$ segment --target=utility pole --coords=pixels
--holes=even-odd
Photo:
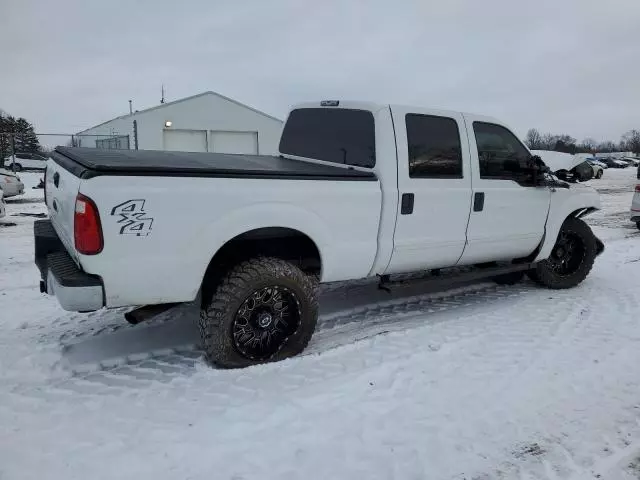
[[[129,112],[131,116],[133,112],[132,107],[132,100],[128,100],[129,104]]]
[[[134,146],[135,150],[138,150],[138,135],[137,120],[134,119],[133,122],[133,126],[134,142]]]
[[[160,103],[163,104],[165,103],[165,93],[164,84],[162,84],[161,91],[161,99]]]

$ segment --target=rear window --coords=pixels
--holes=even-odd
[[[279,147],[281,153],[336,163],[370,168],[375,166],[375,140],[374,119],[371,112],[362,110],[318,108],[294,109],[290,114],[283,131]]]

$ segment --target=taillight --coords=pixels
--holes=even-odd
[[[635,192],[640,193],[640,184],[639,184],[635,186]]]
[[[75,247],[78,252],[85,255],[94,255],[101,252],[104,245],[100,219],[98,210],[93,200],[79,193],[76,198],[74,221],[74,231]]]

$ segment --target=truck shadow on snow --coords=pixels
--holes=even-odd
[[[369,282],[347,285],[332,285],[323,288],[320,314],[316,331],[309,346],[302,356],[316,354],[381,334],[418,327],[450,318],[451,311],[462,314],[465,309],[476,309],[483,304],[490,306],[508,296],[519,295],[535,287],[528,282],[512,287],[501,287],[491,283],[468,284],[443,291],[414,282],[399,285],[390,292],[379,290],[376,284]],[[199,341],[197,322],[199,313],[196,304],[178,306],[147,322],[136,326],[127,325],[123,317],[121,326],[113,327],[115,316],[110,312],[92,314],[95,321],[111,321],[112,325],[105,329],[85,327],[69,335],[63,334],[61,338],[63,357],[62,366],[73,373],[84,373],[103,370],[129,370],[133,367],[147,370],[146,375],[153,368],[159,370],[168,369],[176,373],[177,367],[183,375],[193,371],[197,362],[205,363]]]

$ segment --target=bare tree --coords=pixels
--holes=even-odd
[[[552,150],[554,147],[557,140],[556,136],[553,135],[549,133],[546,133],[541,136],[541,148],[539,149],[546,150]]]
[[[527,132],[525,139],[525,143],[529,148],[533,150],[537,150],[542,149],[543,146],[542,141],[542,137],[540,133],[537,129],[533,128]]]
[[[608,153],[615,152],[617,149],[616,144],[609,140],[599,143],[597,146],[597,150],[600,152]]]
[[[631,151],[635,154],[640,154],[640,130],[631,130],[623,135],[621,141],[621,145],[622,149],[626,151]]]
[[[588,137],[583,140],[579,146],[582,149],[586,152],[593,152],[597,145],[597,143],[595,139]]]

